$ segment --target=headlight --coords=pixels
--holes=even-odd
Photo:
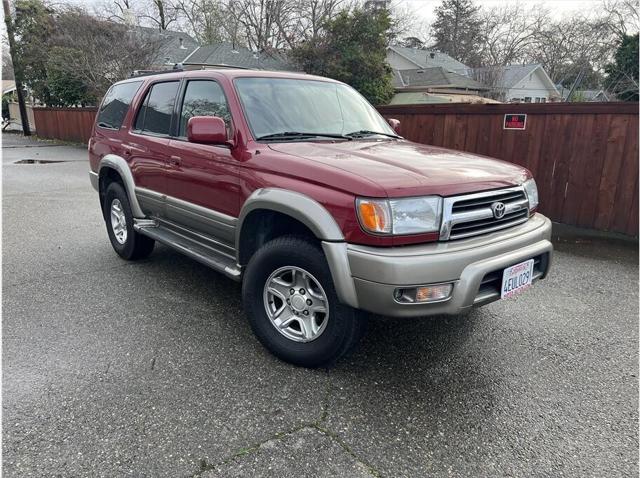
[[[442,198],[435,196],[397,199],[357,199],[357,206],[358,215],[362,225],[367,231],[378,234],[389,234],[402,235],[423,233],[439,231],[442,206]]]
[[[533,178],[524,182],[523,184],[529,203],[529,209],[530,211],[536,208],[539,202],[537,186],[535,181]]]

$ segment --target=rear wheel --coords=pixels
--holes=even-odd
[[[127,260],[134,260],[146,258],[150,255],[154,247],[154,240],[135,231],[133,227],[133,218],[128,197],[123,187],[118,182],[112,182],[107,188],[105,196],[104,209],[104,215],[109,237],[113,248],[121,257]]]
[[[307,239],[291,236],[285,236],[270,241],[257,251],[248,264],[243,283],[243,300],[252,329],[264,346],[281,359],[294,364],[309,367],[314,367],[330,365],[350,351],[357,343],[365,331],[366,321],[363,313],[339,302],[325,257],[319,246]]]

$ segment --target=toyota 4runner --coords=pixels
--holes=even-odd
[[[365,330],[365,311],[389,316],[408,317],[461,313],[471,308],[519,293],[547,274],[552,253],[550,221],[539,213],[536,183],[525,168],[481,156],[413,143],[402,138],[398,120],[386,120],[350,86],[329,79],[300,74],[230,69],[164,73],[128,79],[113,85],[100,105],[89,146],[91,184],[97,190],[112,247],[124,260],[147,258],[157,240],[243,284],[242,297],[250,325],[261,342],[275,355],[287,361],[309,367],[330,364],[353,348]]]

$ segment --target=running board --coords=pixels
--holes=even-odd
[[[175,249],[193,259],[237,281],[241,280],[241,270],[234,260],[226,255],[194,240],[160,225],[155,221],[145,221],[136,220],[134,224],[134,230],[157,241]]]

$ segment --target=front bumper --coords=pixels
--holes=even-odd
[[[535,214],[526,223],[506,230],[462,240],[389,248],[370,247],[348,244],[344,247],[336,244],[323,243],[339,297],[348,305],[382,315],[401,317],[410,317],[440,314],[458,314],[475,305],[485,304],[500,297],[500,284],[495,289],[495,282],[500,281],[502,269],[531,258],[536,258],[534,281],[545,277],[550,267],[553,248],[551,242],[551,221],[540,214]],[[398,288],[440,283],[453,282],[453,290],[450,298],[445,301],[433,303],[400,303],[394,299],[394,291]]]

